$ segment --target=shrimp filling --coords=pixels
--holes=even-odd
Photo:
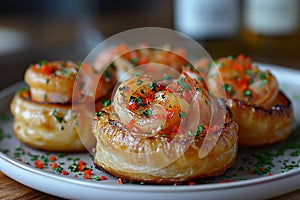
[[[208,76],[208,84],[214,88],[222,87],[225,91],[227,99],[228,98],[238,99],[250,104],[253,104],[267,108],[271,107],[273,102],[276,98],[278,94],[278,84],[275,78],[269,70],[264,71],[259,69],[258,67],[252,64],[252,60],[248,57],[242,56],[244,55],[240,55],[234,59],[232,57],[222,58],[217,61],[217,65],[210,70]],[[217,73],[220,73],[223,79],[223,84],[215,78]]]
[[[148,136],[153,136],[157,134],[163,135],[177,133],[184,133],[189,132],[189,134],[196,135],[199,133],[203,133],[208,129],[211,109],[209,96],[203,86],[197,79],[193,79],[187,74],[181,74],[177,79],[173,79],[164,74],[164,79],[155,80],[147,76],[135,76],[127,80],[120,85],[116,91],[113,102],[113,108],[124,125],[133,132],[144,134]],[[188,128],[192,123],[194,128]],[[201,108],[201,116],[199,113]],[[200,120],[195,120],[200,117]]]

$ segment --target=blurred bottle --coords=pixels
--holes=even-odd
[[[300,44],[299,25],[299,0],[245,0],[243,10],[244,15],[242,36],[249,51],[259,56],[282,60],[291,59],[299,57]]]
[[[293,34],[298,30],[299,22],[299,16],[298,18],[299,9],[298,0],[246,0],[244,7],[244,19],[245,27],[250,31],[257,34],[265,36],[278,36],[289,35]]]
[[[190,36],[199,41],[207,40],[222,39],[231,38],[238,35],[240,26],[239,1],[237,0],[174,0],[174,25],[177,30]]]

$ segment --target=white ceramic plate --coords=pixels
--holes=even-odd
[[[162,199],[166,200],[187,199],[262,199],[274,197],[300,188],[300,128],[296,128],[300,126],[300,71],[298,71],[272,65],[260,64],[260,66],[271,69],[280,82],[280,87],[292,101],[295,111],[296,116],[293,133],[289,140],[284,143],[261,148],[240,149],[237,160],[234,166],[226,172],[224,176],[220,177],[201,180],[197,181],[195,185],[143,185],[139,183],[130,183],[118,184],[118,179],[107,174],[97,169],[93,165],[92,158],[88,153],[74,154],[64,154],[40,151],[30,148],[24,145],[17,140],[12,133],[12,124],[13,120],[8,110],[9,104],[13,94],[16,90],[21,87],[22,83],[11,86],[0,93],[0,170],[13,179],[30,187],[56,196],[73,199]],[[90,179],[84,179],[82,172],[73,172],[69,166],[74,167],[73,163],[77,163],[80,159],[87,163],[86,167],[91,168],[93,172]],[[50,165],[54,162],[58,163],[60,167],[67,171],[69,175],[64,175],[58,170],[53,170]],[[44,168],[40,169],[36,168],[34,163],[36,159],[44,160]],[[106,176],[108,180],[95,180],[100,176]],[[54,161],[49,160],[50,156],[54,156],[58,159]]]

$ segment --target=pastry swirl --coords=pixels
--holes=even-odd
[[[173,95],[177,89],[177,85],[182,94],[185,93],[181,86],[186,86],[183,88],[189,88],[185,83],[190,85],[194,89],[198,88],[194,97],[187,95],[180,95],[175,101],[170,94],[165,96],[167,105],[161,104],[159,105],[168,107],[167,112],[173,112],[169,116],[178,115],[178,110],[172,108],[177,106],[181,100],[181,112],[186,112],[186,120],[188,127],[197,125],[199,129],[195,132],[184,128],[183,129],[175,130],[177,118],[169,119],[161,128],[158,132],[152,126],[148,126],[147,123],[154,124],[158,124],[148,116],[138,116],[137,112],[130,121],[121,119],[120,115],[126,115],[123,113],[119,113],[119,108],[115,109],[116,102],[111,106],[104,108],[101,112],[97,113],[92,126],[92,131],[97,141],[95,152],[94,161],[96,165],[112,175],[128,180],[145,182],[159,184],[170,184],[183,182],[210,176],[216,176],[225,172],[234,162],[237,154],[238,144],[238,127],[234,120],[231,112],[226,106],[222,108],[225,110],[224,122],[217,126],[209,127],[209,123],[210,113],[203,113],[211,110],[204,108],[215,100],[210,98],[207,91],[197,79],[190,78],[187,74],[183,74],[175,83],[171,82],[169,86],[155,88],[150,84],[152,91],[159,93],[165,90],[169,87],[173,88]],[[126,108],[126,102],[127,92],[137,95],[135,92],[131,93],[132,83],[137,83],[137,77],[133,77],[120,85],[121,91],[127,86],[131,88],[123,93],[124,100],[123,107],[134,113],[141,106],[145,109],[154,102],[159,104],[161,102],[156,102],[155,95],[153,100],[148,100],[149,96],[145,97],[150,104],[138,102],[134,107],[129,100]],[[189,102],[189,100],[200,103],[196,105],[203,107],[200,120],[195,119],[194,112],[198,113],[199,110],[193,107],[189,107],[182,102]],[[145,94],[148,78],[143,77],[139,77],[146,85],[142,85],[132,90],[140,92],[142,87]],[[139,124],[139,118],[144,118],[146,124]],[[138,119],[134,123],[130,123],[134,118]],[[146,129],[154,129],[151,133]],[[140,94],[134,98],[138,98],[143,95]],[[156,81],[157,85],[162,84]],[[144,112],[138,112],[142,115]],[[216,102],[221,103],[217,99]]]
[[[262,70],[257,66],[253,64],[251,58],[240,55],[235,58],[230,57],[224,58],[220,58],[217,62],[215,67],[211,68],[208,74],[208,86],[212,87],[212,92],[219,87],[223,87],[226,93],[225,97],[215,93],[218,97],[226,99],[226,103],[231,110],[235,119],[239,126],[239,144],[242,146],[260,146],[267,145],[283,141],[291,134],[293,118],[294,118],[293,110],[291,102],[283,92],[279,90],[279,85],[276,79],[269,70]],[[220,73],[223,79],[223,83],[217,82],[214,78],[215,73]]]

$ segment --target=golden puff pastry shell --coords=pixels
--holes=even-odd
[[[293,118],[293,112],[292,105],[289,99],[280,91],[273,103],[272,107],[267,109],[263,107],[252,105],[236,99],[227,99],[227,104],[233,114],[235,120],[239,126],[239,144],[242,146],[261,146],[275,143],[283,141],[291,134]]]
[[[50,151],[62,151],[66,152],[77,151],[83,151],[85,148],[80,139],[75,127],[76,123],[76,116],[72,109],[72,104],[55,104],[34,102],[29,98],[30,94],[29,90],[24,90],[16,93],[11,103],[10,108],[14,118],[13,131],[18,139],[27,145],[35,148]]]
[[[161,164],[167,158],[164,154],[164,148],[170,146],[170,141],[163,137],[155,137],[141,138],[133,134],[120,123],[118,117],[111,113],[111,108],[106,108],[106,112],[102,110],[102,116],[95,118],[92,130],[97,140],[96,150],[94,160],[96,165],[105,171],[117,177],[127,180],[138,181],[160,184],[170,184],[187,181],[200,178],[219,175],[225,172],[234,162],[236,158],[238,146],[238,126],[233,120],[230,110],[227,108],[225,124],[218,139],[216,144],[213,148],[206,156],[199,158],[199,147],[203,144],[203,139],[196,139],[178,159],[166,166],[156,170],[150,170],[162,165]],[[156,157],[147,156],[149,151],[159,152]],[[136,159],[138,155],[143,156],[142,159]],[[143,160],[145,164],[137,163]]]

